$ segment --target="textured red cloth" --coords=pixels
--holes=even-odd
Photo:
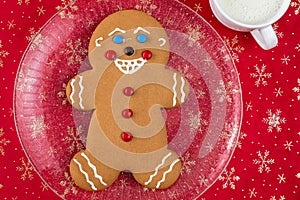
[[[181,0],[196,11],[210,23],[222,37],[231,53],[239,73],[242,86],[244,110],[240,141],[228,166],[217,182],[204,193],[199,199],[253,199],[292,200],[300,199],[300,147],[299,143],[300,135],[300,49],[300,0],[292,0],[286,15],[273,25],[279,39],[278,47],[268,51],[263,50],[258,46],[249,33],[236,32],[226,28],[218,22],[212,13],[208,1],[192,0]],[[13,100],[14,82],[19,62],[28,44],[32,38],[45,22],[59,10],[68,4],[69,0],[0,0],[0,161],[0,199],[61,199],[48,188],[39,176],[35,172],[21,147],[15,128],[13,110]]]

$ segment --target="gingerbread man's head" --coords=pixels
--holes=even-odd
[[[93,68],[97,68],[106,67],[112,63],[112,60],[118,69],[125,74],[132,74],[138,71],[143,67],[145,63],[157,63],[165,66],[169,59],[169,54],[170,47],[168,37],[162,25],[153,17],[143,12],[135,10],[127,10],[123,11],[120,11],[110,15],[99,24],[92,35],[89,46],[89,59]]]

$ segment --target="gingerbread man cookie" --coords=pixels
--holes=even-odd
[[[70,163],[70,172],[73,179],[80,188],[93,191],[102,190],[114,183],[121,171],[128,171],[132,173],[135,180],[146,188],[161,189],[167,188],[176,182],[180,174],[181,164],[179,157],[175,152],[168,149],[167,132],[161,109],[169,109],[180,106],[188,97],[189,85],[182,75],[166,67],[170,53],[170,45],[166,32],[157,20],[144,12],[133,10],[127,10],[114,13],[105,18],[97,27],[91,37],[88,54],[92,69],[79,74],[69,81],[66,91],[69,102],[74,107],[81,110],[94,110],[88,131],[86,149],[79,152],[73,157]]]

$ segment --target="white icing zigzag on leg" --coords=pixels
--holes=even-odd
[[[95,186],[93,182],[89,180],[89,178],[87,172],[86,172],[82,169],[82,165],[75,159],[73,159],[76,164],[77,164],[79,168],[81,173],[84,174],[84,175],[86,179],[87,183],[89,183],[91,187],[94,191],[98,190]]]
[[[101,176],[97,173],[96,166],[91,163],[89,158],[88,157],[85,153],[81,153],[82,158],[83,157],[87,160],[89,167],[93,170],[94,174],[95,177],[99,179],[99,180],[103,185],[107,186],[107,185],[103,180],[102,176]]]
[[[70,98],[72,105],[76,102],[75,101],[73,97],[75,92],[74,83],[77,81],[74,79],[72,79],[71,84],[70,83],[72,91],[70,95]]]
[[[176,163],[180,161],[181,160],[177,159],[174,161],[173,162],[170,166],[168,170],[164,172],[163,177],[157,184],[156,186],[157,190],[160,186],[160,184],[164,182],[167,174],[171,172],[173,168],[173,167]]]
[[[181,103],[183,103],[185,99],[185,97],[186,95],[184,91],[185,81],[183,77],[181,77],[181,83],[182,81],[181,90],[181,96],[182,94],[181,99]]]
[[[80,88],[79,97],[80,101],[79,106],[80,104],[81,109],[84,109],[84,107],[82,103],[83,102],[82,95],[84,88],[83,83],[82,85],[83,77],[81,76],[79,76],[80,79],[79,84]]]
[[[174,73],[173,78],[174,82],[173,89],[174,96],[173,97],[173,106],[177,105],[176,104],[177,93],[176,90],[177,82],[177,78],[176,80],[177,75],[178,74]]]
[[[145,182],[145,185],[147,185],[152,181],[153,177],[155,177],[157,174],[160,167],[163,166],[167,158],[171,156],[171,152],[169,153],[163,158],[161,163],[155,168],[155,172],[152,174],[147,182]]]

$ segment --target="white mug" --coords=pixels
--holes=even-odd
[[[240,20],[234,19],[229,11],[225,11],[225,8],[220,5],[220,1],[228,1],[226,0],[210,0],[210,5],[213,12],[217,19],[223,24],[229,28],[239,31],[244,32],[250,32],[256,41],[263,49],[267,50],[272,48],[276,46],[278,42],[278,39],[274,30],[272,27],[272,24],[281,18],[287,10],[290,4],[290,0],[282,0],[281,6],[277,9],[275,14],[271,17],[261,22],[255,23],[243,22]],[[252,0],[244,0],[249,2]],[[247,8],[242,7],[246,10]],[[242,13],[242,8],[241,11]],[[274,1],[275,4],[275,0]]]

